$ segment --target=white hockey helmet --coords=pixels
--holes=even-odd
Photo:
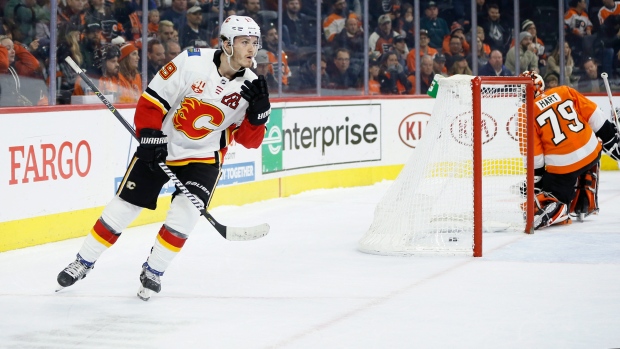
[[[519,75],[523,77],[528,77],[532,79],[534,83],[534,97],[537,97],[543,93],[545,89],[545,85],[544,80],[540,75],[532,71],[525,71]]]
[[[222,45],[224,40],[228,40],[232,46],[235,37],[240,36],[256,36],[259,40],[260,45],[261,34],[259,25],[250,17],[243,16],[232,15],[225,19],[221,26],[220,31],[220,39]]]

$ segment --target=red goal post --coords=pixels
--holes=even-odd
[[[482,121],[481,91],[483,84],[495,85],[520,84],[525,85],[525,97],[526,131],[528,135],[534,133],[533,116],[533,109],[534,91],[533,80],[528,77],[496,77],[478,76],[472,79],[473,109],[473,121],[474,127],[480,128]],[[474,138],[473,155],[474,159],[473,164],[474,190],[475,194],[480,194],[482,190],[482,145],[481,132],[474,132],[473,137]],[[474,195],[474,241],[473,256],[478,257],[482,256],[482,195]],[[527,171],[526,180],[527,185],[526,202],[533,203],[534,193],[534,158],[532,153],[534,145],[532,137],[527,137],[525,142],[526,148],[525,158]],[[532,234],[534,230],[532,225],[534,216],[534,206],[530,204],[526,206],[525,233]],[[520,138],[519,142],[524,142]]]

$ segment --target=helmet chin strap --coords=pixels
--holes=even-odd
[[[243,69],[243,66],[240,66],[239,69],[234,69],[236,68],[232,67],[231,58],[234,52],[234,50],[233,46],[229,44],[229,46],[231,49],[231,54],[229,55],[226,50],[226,49],[223,50],[227,57],[227,61],[229,65],[230,68],[236,72],[241,71],[239,70]]]

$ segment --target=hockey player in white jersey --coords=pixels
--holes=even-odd
[[[263,76],[257,77],[249,68],[256,64],[254,58],[260,46],[260,29],[252,18],[241,16],[230,16],[221,25],[220,49],[190,49],[182,53],[165,65],[153,79],[138,101],[135,117],[136,130],[140,143],[115,196],[105,209],[86,238],[74,261],[58,274],[57,280],[61,288],[72,285],[90,272],[100,255],[115,243],[123,231],[138,215],[143,208],[155,209],[160,190],[169,179],[156,163],[164,161],[191,193],[208,206],[218,180],[227,147],[233,139],[247,148],[258,148],[262,143],[268,118],[271,111],[267,86]],[[173,201],[139,277],[141,285],[138,296],[144,300],[149,300],[151,291],[161,292],[160,278],[183,246],[201,215],[187,197],[178,191],[173,194]]]

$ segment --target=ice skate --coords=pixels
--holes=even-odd
[[[88,273],[93,269],[94,263],[89,263],[83,259],[78,254],[76,260],[71,263],[63,270],[58,274],[57,279],[59,286],[56,290],[56,293],[64,288],[72,285],[79,280],[85,278]]]
[[[139,278],[141,285],[137,294],[138,297],[144,301],[149,301],[152,292],[160,293],[161,288],[160,276],[163,275],[163,272],[159,272],[151,268],[146,261],[143,265],[142,271]]]

